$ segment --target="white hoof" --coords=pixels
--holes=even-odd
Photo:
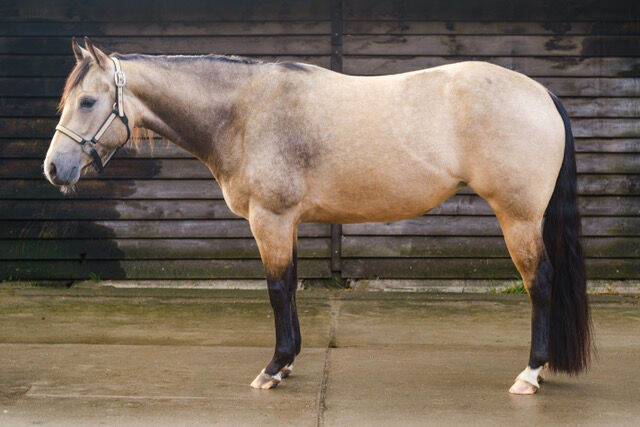
[[[537,387],[522,380],[518,379],[514,383],[509,390],[510,394],[523,395],[529,395],[534,394],[538,391],[538,387]]]
[[[524,395],[530,395],[535,393],[539,390],[540,386],[538,381],[542,368],[542,367],[537,368],[533,369],[527,366],[516,378],[514,383],[508,391],[513,394]]]
[[[293,368],[293,363],[290,364],[285,366],[279,373],[280,374],[282,379],[284,379],[290,376],[292,372]]]
[[[281,373],[280,372],[273,376],[266,374],[264,368],[261,372],[254,380],[251,384],[251,387],[257,389],[261,389],[265,390],[275,388],[279,384],[282,379]]]

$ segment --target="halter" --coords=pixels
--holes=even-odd
[[[56,125],[56,130],[64,134],[72,139],[82,147],[83,151],[91,156],[96,167],[101,174],[104,168],[111,159],[119,150],[123,146],[127,143],[130,137],[130,131],[128,123],[128,119],[124,112],[123,105],[123,90],[126,83],[126,76],[122,70],[118,59],[114,57],[110,57],[115,66],[115,71],[114,78],[116,87],[115,100],[112,111],[92,138],[88,140],[71,130],[60,124]],[[96,147],[99,141],[116,117],[118,116],[127,129],[127,139],[122,143],[109,155],[104,163],[97,151]]]

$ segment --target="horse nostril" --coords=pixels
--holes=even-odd
[[[49,167],[49,175],[51,178],[55,177],[57,173],[57,169],[54,163],[52,162]]]

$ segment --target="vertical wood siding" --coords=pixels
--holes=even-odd
[[[476,2],[412,1],[393,2],[353,0],[314,2],[276,0],[252,1],[54,1],[0,1],[0,279],[86,279],[92,273],[108,279],[161,279],[262,278],[259,255],[246,222],[230,213],[209,171],[184,151],[167,143],[124,149],[102,175],[86,176],[73,196],[63,196],[43,179],[41,165],[57,121],[55,106],[74,61],[69,37],[89,35],[104,50],[127,53],[236,54],[272,60],[297,60],[328,67],[340,60],[344,73],[369,75],[401,72],[469,59],[485,60],[531,75],[560,96],[572,117],[578,153],[579,187],[590,278],[640,278],[640,26],[635,2],[603,2],[579,6],[561,0],[546,9],[535,8],[534,2],[490,0],[479,11]],[[342,227],[339,265],[344,278],[465,278],[498,279],[516,277],[496,221],[484,200],[465,190],[427,215],[411,220],[393,223],[350,225]],[[303,224],[300,229],[301,277],[326,278],[331,276],[331,230],[328,224]],[[335,7],[341,7],[340,22],[336,25]],[[341,37],[332,34],[332,29],[342,29]]]

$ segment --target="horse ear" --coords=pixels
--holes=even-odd
[[[88,51],[81,47],[78,43],[75,37],[72,37],[72,49],[75,56],[77,62],[81,62],[83,59],[89,55]]]
[[[94,46],[88,37],[85,36],[84,39],[86,47],[92,57],[99,66],[104,69],[109,59],[107,55],[99,49]]]

